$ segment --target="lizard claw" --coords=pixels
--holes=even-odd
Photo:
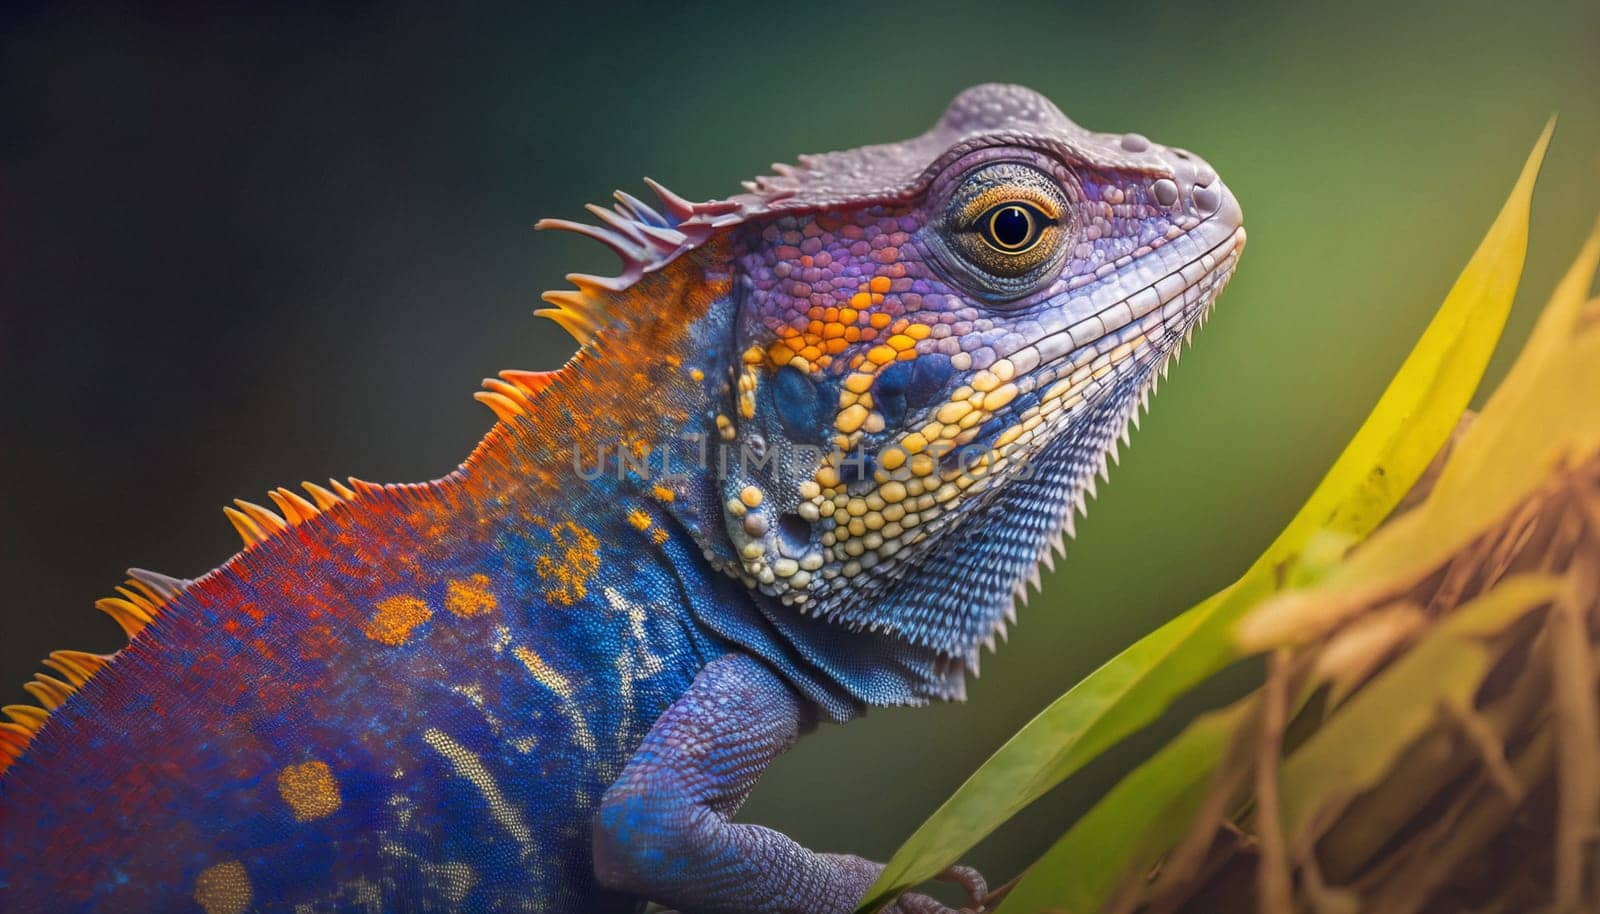
[[[934,877],[938,881],[959,884],[967,895],[967,909],[976,912],[981,912],[989,892],[986,880],[976,869],[967,866],[955,865]]]
[[[982,914],[988,892],[986,880],[975,869],[963,866],[952,866],[934,878],[939,881],[957,884],[961,886],[967,897],[965,906],[958,911],[927,895],[916,893],[907,893],[900,896],[893,905],[886,909],[885,914]]]

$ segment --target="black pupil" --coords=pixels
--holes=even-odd
[[[1032,230],[1032,220],[1027,212],[1019,206],[1012,205],[1003,208],[995,214],[991,222],[991,229],[997,242],[1001,247],[1012,249],[1021,247],[1029,241]]]

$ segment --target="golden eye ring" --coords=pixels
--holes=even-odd
[[[1015,256],[1027,253],[1041,241],[1045,234],[1045,227],[1050,220],[1030,204],[1016,201],[1008,201],[992,207],[978,219],[978,234],[991,249],[1008,256]]]

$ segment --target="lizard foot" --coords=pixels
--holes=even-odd
[[[986,881],[978,871],[970,867],[957,865],[951,867],[935,877],[936,880],[960,885],[967,896],[966,905],[959,909],[954,909],[929,896],[917,893],[905,893],[892,905],[884,910],[884,914],[982,914],[988,890]]]

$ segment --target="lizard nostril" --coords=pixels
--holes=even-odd
[[[1220,195],[1214,186],[1199,186],[1194,189],[1192,196],[1196,209],[1202,213],[1208,214],[1216,211],[1220,205]]]
[[[1178,196],[1178,188],[1176,183],[1169,179],[1163,178],[1156,181],[1151,187],[1152,193],[1157,202],[1163,206],[1171,206],[1177,202]]]

